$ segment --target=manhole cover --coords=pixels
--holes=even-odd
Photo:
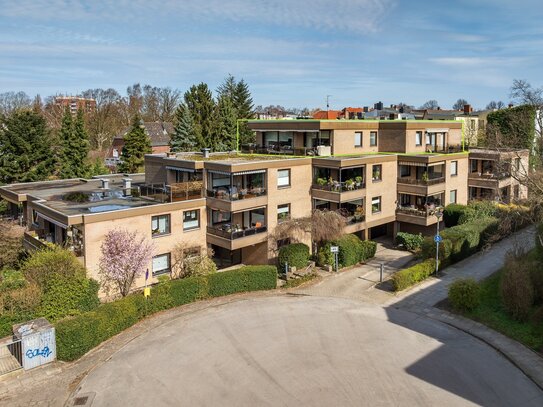
[[[88,396],[84,396],[86,397],[79,397],[75,398],[74,402],[74,406],[85,406],[88,400]]]

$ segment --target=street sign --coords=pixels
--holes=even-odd
[[[331,253],[338,253],[339,251],[339,247],[337,246],[331,246],[330,249]]]
[[[439,243],[443,240],[441,236],[439,235],[435,235],[434,238],[434,242]]]

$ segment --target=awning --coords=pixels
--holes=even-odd
[[[182,172],[194,173],[197,171],[194,169],[184,168],[178,167],[166,166],[165,168],[168,170],[170,170]]]
[[[241,171],[232,173],[232,175],[240,175],[255,174],[264,173],[267,171],[263,169],[261,170],[253,170]]]
[[[441,128],[434,129],[436,128],[429,128],[431,129],[426,129],[426,132],[429,133],[445,133],[449,132],[449,129],[447,128]]]
[[[251,208],[240,210],[233,211],[230,213],[236,213],[249,212],[254,210],[266,208],[265,204],[264,206],[251,207]]]
[[[276,132],[283,133],[287,132],[308,133],[317,133],[321,130],[317,130],[297,129],[289,130],[281,129],[283,130],[275,129],[252,129],[253,131],[266,132]]]
[[[37,215],[41,218],[62,228],[67,229],[68,227],[68,225],[64,224],[63,223],[56,220],[41,213],[37,212]]]
[[[208,172],[212,174],[223,175],[230,176],[232,173],[224,171],[216,170],[208,170]]]
[[[411,166],[422,167],[426,167],[427,165],[427,163],[418,162],[410,161],[398,161],[399,166],[400,165]]]
[[[442,161],[438,162],[430,163],[428,164],[429,168],[431,166],[444,165],[445,163],[445,161]]]

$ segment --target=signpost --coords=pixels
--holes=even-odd
[[[338,261],[339,247],[337,246],[331,246],[330,248],[330,252],[333,253],[334,253],[335,264],[335,268],[336,274],[338,271]]]
[[[437,220],[437,233],[434,237],[434,241],[436,244],[436,257],[435,272],[436,278],[438,274],[439,262],[439,245],[442,240],[442,238],[439,233],[439,228],[440,220],[443,214],[443,209],[439,207],[435,210],[434,215],[436,216]]]

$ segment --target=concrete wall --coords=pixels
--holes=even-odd
[[[353,154],[358,154],[372,152],[378,152],[380,144],[380,134],[377,126],[370,127],[366,125],[364,129],[350,130],[333,130],[331,142],[332,146],[332,154],[336,155]],[[370,146],[370,131],[377,131],[378,142],[377,146]],[[362,147],[355,147],[355,132],[362,132]]]
[[[447,159],[446,161],[445,180],[445,200],[444,204],[447,205],[450,203],[450,190],[457,190],[457,203],[462,204],[467,204],[468,198],[468,181],[469,161],[467,155],[463,156],[465,157],[459,158]],[[457,161],[458,175],[456,176],[451,175],[451,161]]]
[[[395,220],[395,215],[397,195],[397,161],[381,162],[382,167],[381,176],[383,181],[372,181],[372,164],[367,164],[366,191],[366,200],[365,204],[366,216],[366,224],[368,228],[393,221]],[[381,196],[381,212],[372,214],[372,198]]]

